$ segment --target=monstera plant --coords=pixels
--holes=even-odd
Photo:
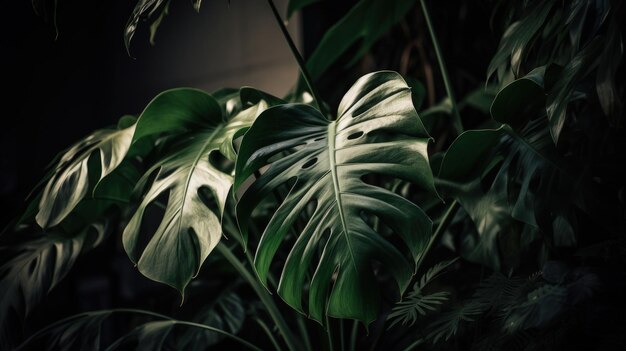
[[[300,56],[272,0],[267,2],[301,70],[300,83],[283,99],[249,87],[208,92],[190,88],[171,89],[156,96],[138,116],[123,116],[115,126],[95,131],[60,154],[30,199],[27,211],[2,234],[0,341],[1,349],[164,349],[204,350],[210,347],[289,350],[378,349],[550,349],[567,341],[608,348],[623,346],[624,304],[610,299],[625,290],[623,283],[626,242],[624,235],[624,172],[617,161],[624,153],[622,114],[623,82],[615,77],[623,71],[622,19],[625,6],[618,1],[527,1],[522,4],[495,1],[493,16],[503,33],[484,80],[458,101],[427,2],[361,0],[325,34],[307,62]],[[132,265],[148,279],[168,285],[180,292],[169,315],[153,310],[124,307],[79,313],[24,335],[15,331],[88,251],[108,241],[120,242]],[[347,68],[376,53],[398,23],[410,32],[407,16],[419,13],[418,40],[411,40],[399,59],[401,74],[384,68],[341,83],[346,87],[334,112],[315,84],[348,53]],[[169,10],[169,0],[139,0],[124,31],[127,47],[139,25],[148,19],[152,38]],[[431,54],[442,80],[441,89],[426,87],[408,73],[412,49],[423,50],[423,32],[428,39]],[[49,19],[56,15],[47,0],[32,1],[36,11]],[[290,0],[288,16],[317,0]],[[118,335],[107,325],[123,318],[129,329]],[[425,103],[425,95],[434,96],[444,90],[441,102]],[[176,312],[199,300],[191,316]],[[424,64],[424,79],[432,79],[431,64]],[[598,322],[601,330],[586,325],[584,319]],[[590,308],[612,306],[616,312]],[[200,11],[200,1],[191,2]]]

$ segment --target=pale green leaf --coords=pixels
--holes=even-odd
[[[90,187],[89,180],[89,161],[95,153],[99,153],[100,165],[100,173],[98,179],[101,180],[113,171],[122,162],[131,146],[135,126],[134,124],[122,129],[106,129],[97,131],[72,146],[62,156],[51,177],[43,191],[39,205],[39,210],[36,216],[37,223],[44,229],[59,224],[76,206],[87,194]]]
[[[195,89],[179,89],[162,94],[153,101],[142,114],[137,125],[136,140],[143,135],[163,133],[170,129],[191,129],[186,132],[177,135],[169,148],[169,152],[154,165],[144,176],[140,184],[145,190],[141,202],[124,230],[123,239],[124,248],[141,273],[153,280],[165,283],[183,292],[185,287],[198,272],[203,262],[222,236],[221,219],[232,182],[232,176],[210,161],[211,153],[218,153],[234,161],[233,138],[243,129],[247,128],[258,114],[268,105],[263,99],[225,122],[218,102],[208,94]],[[165,210],[154,233],[142,233],[141,228],[146,210],[163,196],[166,200]],[[148,235],[147,245],[143,246],[144,235]],[[156,177],[151,177],[156,171]]]

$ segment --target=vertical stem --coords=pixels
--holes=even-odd
[[[410,351],[414,349],[418,346],[424,343],[424,341],[423,339],[419,339],[417,340],[405,348],[404,351]]]
[[[424,0],[420,0],[423,13],[433,45],[438,63],[442,76],[447,94],[451,102],[453,118],[453,124],[458,135],[463,132],[463,127],[461,118],[457,106],[455,97],[444,60],[432,23],[428,9]]]
[[[329,318],[327,314],[325,318],[326,324],[326,329],[325,331],[327,335],[328,346],[328,350],[330,351],[334,351],[333,338],[331,331],[330,319]]]
[[[322,101],[318,93],[313,84],[313,81],[307,69],[304,60],[300,54],[291,37],[273,1],[274,0],[268,0],[268,4],[269,4],[272,10],[274,16],[280,28],[285,39],[286,40],[293,55],[296,60],[303,77],[306,83],[310,90],[313,97],[313,101],[319,111],[320,110],[325,117],[327,114],[323,107]]]
[[[345,346],[344,325],[344,321],[343,319],[339,319],[340,339],[340,349],[341,351],[345,351]]]
[[[356,319],[355,321],[354,319],[351,333],[350,346],[350,351],[355,351],[356,349],[357,338],[358,332],[358,323],[359,323]]]
[[[306,326],[304,318],[300,315],[297,316],[297,321],[302,337],[302,341],[304,342],[306,350],[308,351],[312,351],[312,347],[311,343]]]
[[[416,274],[420,270],[425,258],[439,240],[447,227],[452,220],[457,211],[460,206],[457,200],[454,200],[448,207],[434,233],[430,239],[427,246],[423,252],[418,259],[416,266]]]
[[[294,337],[286,322],[268,292],[260,283],[245,267],[224,243],[219,243],[216,248],[226,259],[241,275],[251,286],[262,302],[282,335],[288,348],[293,351],[301,350],[300,346]]]
[[[280,345],[274,336],[271,330],[264,321],[259,318],[254,318],[255,322],[263,329],[273,345],[275,350],[278,351],[282,351]]]

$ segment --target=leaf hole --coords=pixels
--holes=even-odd
[[[210,209],[218,213],[218,212],[220,208],[219,204],[218,199],[215,193],[208,187],[203,186],[198,189],[197,193],[199,197],[205,206],[206,206]]]
[[[352,140],[362,137],[364,133],[363,131],[359,131],[351,134],[347,137],[348,140]]]
[[[208,160],[211,165],[220,171],[227,174],[231,172],[234,167],[234,163],[230,160],[225,157],[221,152],[214,151],[209,153]]]
[[[303,169],[307,169],[311,167],[315,164],[317,163],[317,157],[313,158],[304,163],[301,168]]]

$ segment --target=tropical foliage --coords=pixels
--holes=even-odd
[[[295,48],[273,3],[267,1],[301,68],[302,80],[282,99],[249,87],[208,92],[189,88],[170,89],[156,96],[138,116],[122,116],[118,125],[93,132],[61,153],[30,197],[27,211],[6,229],[1,238],[0,349],[53,349],[206,349],[213,346],[259,349],[368,349],[533,350],[574,348],[621,349],[625,346],[626,237],[624,113],[623,20],[626,6],[617,0],[490,2],[492,32],[501,38],[474,84],[459,84],[459,69],[446,65],[446,43],[438,40],[439,24],[430,13],[448,13],[441,3],[361,0],[327,31],[306,63]],[[108,241],[121,242],[130,262],[148,279],[171,286],[179,292],[172,317],[155,310],[122,307],[70,316],[34,332],[19,327],[88,251]],[[128,22],[124,38],[127,48],[142,22],[148,19],[151,40],[169,11],[169,0],[139,0]],[[32,3],[38,13],[56,24],[56,1],[37,0]],[[318,0],[290,0],[287,17],[307,6],[323,6]],[[342,92],[318,90],[331,71],[345,73],[334,80]],[[129,330],[113,336],[106,324],[119,319],[128,321]],[[461,5],[456,19],[463,27],[467,5]],[[201,307],[186,312],[189,302]],[[191,2],[200,11],[200,1]]]

